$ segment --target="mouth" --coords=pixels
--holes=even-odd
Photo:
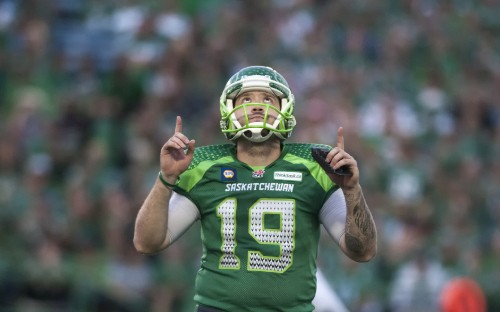
[[[264,121],[264,115],[257,114],[253,114],[255,115],[248,116],[248,120],[251,121],[261,122]]]
[[[256,114],[252,114],[247,116],[247,119],[244,118],[246,117],[241,117],[239,118],[239,122],[242,124],[249,123],[258,125],[260,123],[264,123],[271,124],[273,123],[275,119],[273,116],[269,115],[267,117],[263,114],[257,113]]]
[[[251,116],[248,118],[250,122],[251,121],[262,121],[264,120],[264,116],[257,115],[259,116]]]

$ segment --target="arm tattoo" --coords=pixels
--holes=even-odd
[[[359,259],[363,258],[376,248],[376,234],[375,223],[367,205],[361,190],[360,188],[359,192],[349,193],[345,193],[345,197],[347,206],[345,241],[346,246],[354,258]]]

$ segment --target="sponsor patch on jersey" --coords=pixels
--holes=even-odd
[[[252,173],[252,177],[255,178],[263,178],[265,171],[264,169],[259,169],[261,170],[257,170]]]
[[[235,169],[226,167],[222,167],[221,170],[221,181],[226,182],[233,182],[237,181],[237,173]]]
[[[300,172],[293,172],[281,171],[278,171],[274,172],[274,179],[276,180],[295,181],[302,181],[302,173]]]

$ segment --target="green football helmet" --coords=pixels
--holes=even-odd
[[[296,124],[295,118],[292,114],[294,109],[294,97],[284,77],[272,68],[261,66],[251,66],[242,69],[232,76],[227,83],[220,98],[220,103],[221,119],[220,123],[221,129],[227,139],[233,141],[242,136],[247,139],[254,142],[262,142],[268,139],[274,134],[280,139],[284,140],[290,136]],[[248,91],[267,91],[277,96],[280,101],[280,107],[279,109],[271,105],[262,103],[247,103],[234,107],[234,100],[241,94]],[[262,106],[264,111],[264,120],[261,122],[250,122],[245,109],[249,106]],[[245,118],[244,123],[238,121],[235,112],[241,109]],[[277,116],[276,120],[271,123],[268,117],[270,111],[275,111]]]

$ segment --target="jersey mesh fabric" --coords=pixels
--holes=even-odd
[[[316,282],[315,277],[317,248],[320,231],[318,213],[326,199],[337,188],[310,155],[311,144],[285,144],[280,158],[262,170],[254,170],[235,158],[235,146],[231,144],[206,146],[196,149],[192,164],[182,175],[176,191],[190,198],[198,207],[201,217],[203,252],[200,269],[197,275],[195,302],[227,311],[313,311],[311,302],[315,293]]]

